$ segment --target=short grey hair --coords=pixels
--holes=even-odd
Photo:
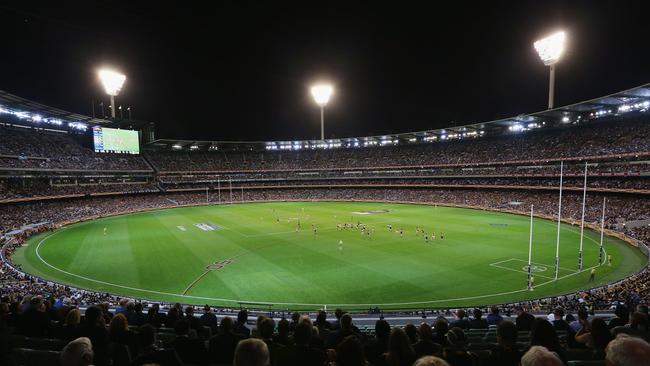
[[[634,366],[646,364],[650,358],[650,345],[645,340],[627,335],[628,334],[619,334],[616,338],[609,343],[606,348],[606,360],[608,365],[617,366]]]
[[[241,341],[238,344],[235,351],[233,366],[268,366],[270,361],[269,351],[266,343],[261,340],[253,338],[249,338]]]
[[[432,356],[425,356],[420,358],[412,365],[415,366],[449,366],[449,364],[443,359],[438,357]]]
[[[546,348],[542,346],[532,346],[524,355],[521,360],[521,366],[563,366],[563,363],[556,353],[550,351]]]
[[[91,365],[93,360],[94,354],[92,347],[92,344],[89,338],[85,337],[80,337],[68,343],[61,352],[60,357],[60,362],[62,366],[76,366]]]

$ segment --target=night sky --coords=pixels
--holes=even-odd
[[[647,1],[622,1],[402,2],[341,2],[326,1],[294,3],[267,1],[262,3],[218,1],[206,8],[208,2],[177,2],[175,7],[156,2],[130,2],[88,1],[77,4],[54,1],[47,5],[31,6],[16,1],[0,4],[0,29],[2,33],[2,55],[0,59],[0,89],[58,108],[91,115],[91,99],[108,101],[95,75],[100,65],[111,65],[127,75],[127,81],[116,103],[133,107],[133,118],[156,122],[158,138],[217,140],[281,140],[318,138],[320,131],[319,111],[309,95],[309,85],[316,80],[330,80],[337,90],[326,110],[326,137],[360,136],[421,130],[486,121],[545,109],[547,101],[548,69],[540,61],[531,43],[561,28],[568,32],[569,47],[556,71],[556,105],[564,105],[608,94],[650,82],[650,30]]]

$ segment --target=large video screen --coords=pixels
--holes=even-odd
[[[132,154],[139,154],[139,138],[138,131],[98,127],[93,127],[93,132],[94,148],[96,152]]]

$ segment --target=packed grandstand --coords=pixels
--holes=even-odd
[[[600,202],[608,200],[604,226],[608,233],[643,249],[650,239],[650,84],[617,94],[538,114],[433,131],[321,141],[260,142],[241,143],[144,139],[140,155],[95,153],[84,131],[61,124],[42,125],[40,119],[48,116],[48,109],[21,111],[5,99],[0,112],[0,234],[3,246],[0,273],[0,332],[6,335],[1,352],[22,348],[22,358],[48,362],[70,341],[81,335],[91,338],[97,364],[161,363],[232,364],[237,340],[253,335],[269,344],[272,364],[323,364],[332,357],[327,348],[351,355],[358,347],[371,365],[410,364],[422,355],[444,355],[451,364],[509,364],[529,347],[541,345],[557,353],[563,361],[601,360],[612,333],[597,334],[599,321],[604,318],[614,333],[630,333],[649,340],[647,304],[650,300],[647,270],[616,282],[577,293],[505,304],[477,304],[476,309],[429,308],[387,312],[375,307],[364,313],[349,315],[312,309],[296,314],[280,310],[249,309],[258,318],[248,323],[248,312],[239,309],[162,303],[69,287],[32,276],[11,262],[12,255],[30,236],[68,223],[121,213],[181,206],[266,201],[369,201],[424,203],[523,213],[533,204],[539,217],[556,219],[558,186],[562,168],[564,187],[561,217],[566,223],[579,223],[582,214],[583,180],[586,168],[588,193],[585,216],[587,225],[598,230],[601,220]],[[581,320],[594,317],[592,338],[582,337]],[[156,338],[172,352],[154,351]],[[394,320],[380,320],[370,326],[380,314]],[[78,308],[85,311],[85,319],[80,322]],[[480,311],[491,314],[483,322]],[[178,341],[189,334],[191,342]],[[537,320],[527,319],[530,312]]]

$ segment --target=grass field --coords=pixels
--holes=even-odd
[[[588,282],[589,270],[576,272],[580,227],[562,225],[559,280],[553,281],[556,234],[556,223],[540,219],[534,221],[532,258],[536,270],[534,291],[526,291],[526,263],[528,255],[529,217],[510,214],[457,208],[382,203],[310,202],[278,202],[178,208],[110,217],[84,222],[33,238],[12,257],[27,272],[49,279],[83,288],[154,300],[214,305],[264,307],[266,303],[274,303],[274,308],[315,309],[323,305],[362,309],[378,305],[381,309],[449,307],[499,303],[565,293],[613,281],[635,272],[647,262],[638,250],[615,238],[605,238],[605,251],[613,256],[613,265],[598,267],[595,282]],[[598,263],[598,233],[586,232],[584,244],[584,268],[590,268]],[[363,235],[356,229],[337,230],[337,223],[360,223],[370,228],[371,236]],[[436,233],[436,239],[427,242],[415,232],[417,226]],[[394,230],[403,229],[403,237],[386,227],[390,224]]]

